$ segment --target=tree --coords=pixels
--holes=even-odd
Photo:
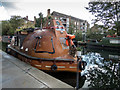
[[[100,28],[100,26],[98,25],[94,25],[94,26],[90,28],[91,29],[87,31],[87,38],[90,39],[95,39],[99,40],[103,38],[104,34],[100,34],[103,32],[99,30],[102,30],[98,28]]]
[[[73,22],[70,22],[70,25],[68,33],[71,34],[73,34],[75,31],[74,32],[75,26]]]
[[[111,35],[111,36],[115,35],[115,31],[111,30],[109,30],[103,34],[106,35],[104,36]]]
[[[75,40],[77,41],[81,41],[82,39],[82,32],[76,32],[75,35]]]
[[[86,81],[89,81],[89,83],[88,87],[91,88],[101,89],[114,88],[120,88],[120,81],[119,77],[120,73],[120,66],[119,68],[120,63],[116,62],[113,60],[109,60],[103,59],[105,60],[100,59],[100,56],[98,60],[98,56],[95,56],[93,59],[93,53],[91,54],[89,53],[90,56],[89,57],[91,58],[92,62],[88,63],[93,65],[93,67],[88,70],[87,79]],[[94,67],[94,65],[97,65],[97,67]],[[99,63],[96,62],[100,61],[99,62]]]
[[[118,36],[119,35],[120,37],[120,23],[119,19],[120,9],[120,1],[118,2],[89,2],[89,7],[86,7],[87,11],[88,9],[90,13],[91,12],[94,16],[95,14],[96,19],[94,19],[94,23],[102,22],[104,24],[102,25],[104,29],[109,29],[116,30]]]
[[[2,21],[2,35],[13,35],[14,33],[14,31],[12,30],[14,30],[9,22],[10,21]]]
[[[16,30],[16,29],[24,24],[24,21],[22,17],[20,16],[12,16],[9,22],[10,22],[11,25],[14,30]]]
[[[35,27],[41,27],[41,23],[43,25],[45,23],[44,18],[42,13],[40,11],[39,16],[40,17],[36,19],[36,22]]]
[[[22,26],[24,23],[24,21],[21,16],[13,16],[9,19],[11,20],[3,21],[2,22],[2,35],[14,35],[14,33],[18,27]]]

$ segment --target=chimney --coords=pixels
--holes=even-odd
[[[51,15],[50,14],[50,9],[48,9],[47,12],[47,16]]]
[[[34,16],[34,26],[36,23],[36,16]]]
[[[26,16],[27,22],[28,20],[28,16]]]

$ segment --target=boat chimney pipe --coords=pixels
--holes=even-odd
[[[42,30],[42,17],[41,20],[40,30]]]

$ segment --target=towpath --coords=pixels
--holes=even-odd
[[[36,68],[33,67],[26,63],[21,61],[14,57],[0,50],[0,79],[1,83],[0,81],[0,86],[2,86],[2,88],[67,88],[65,89],[69,88],[68,90],[71,88],[72,90],[73,88],[73,87],[53,77]]]

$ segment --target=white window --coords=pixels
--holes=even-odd
[[[69,18],[67,18],[67,22],[69,22]]]
[[[60,17],[60,20],[64,19],[62,18],[64,17]]]
[[[69,24],[67,24],[67,27],[69,27]]]
[[[76,22],[73,23],[76,25]]]
[[[80,29],[83,29],[83,27],[80,27]]]
[[[55,20],[57,20],[57,17],[55,17]]]
[[[118,40],[110,39],[110,43],[116,44],[120,44],[120,40]]]
[[[83,25],[82,21],[80,24],[81,25]]]

